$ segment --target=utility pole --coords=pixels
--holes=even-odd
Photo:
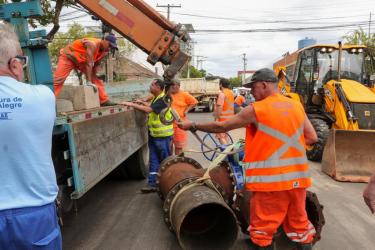
[[[369,39],[371,35],[371,25],[372,13],[370,12],[369,24],[368,31]]]
[[[203,62],[207,60],[204,60],[208,58],[207,57],[198,55],[196,56],[197,60],[197,64],[196,69],[198,69],[199,71],[199,64],[201,64],[201,68],[200,69],[203,69]]]
[[[243,59],[242,57],[243,63],[243,72],[242,81],[242,85],[244,85],[246,80],[246,70],[247,62],[246,53],[241,54],[243,55]]]
[[[191,60],[190,60],[188,62],[187,77],[188,78],[190,78],[190,68],[191,62],[192,59],[193,61],[194,55],[194,44],[198,43],[196,41],[195,43],[192,39],[188,44],[187,47],[188,45],[188,54],[190,54],[191,55]],[[194,62],[193,63],[194,65]]]
[[[170,20],[170,8],[181,8],[181,4],[177,5],[169,4],[165,5],[161,5],[157,4],[157,7],[166,8],[167,8],[167,19]]]

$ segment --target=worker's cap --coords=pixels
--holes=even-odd
[[[268,68],[264,68],[257,70],[252,76],[249,82],[243,85],[246,87],[250,87],[256,82],[263,82],[261,81],[268,82],[278,82],[278,79],[275,74],[274,71]]]
[[[180,85],[180,81],[178,77],[177,79],[176,77],[172,79],[171,82],[173,84]]]
[[[116,43],[117,39],[116,36],[113,34],[108,34],[110,35],[106,35],[104,39],[104,40],[108,41],[111,47],[118,50],[117,41]]]

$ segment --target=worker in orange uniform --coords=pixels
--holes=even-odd
[[[311,243],[315,234],[315,228],[308,219],[305,208],[306,188],[312,186],[308,171],[308,163],[305,153],[305,146],[317,142],[317,136],[300,103],[284,96],[279,93],[277,85],[278,80],[271,69],[264,68],[255,72],[251,79],[251,91],[256,101],[245,108],[237,115],[223,122],[214,122],[199,124],[189,121],[178,124],[180,128],[216,133],[220,133],[246,126],[245,155],[243,160],[246,180],[245,188],[253,193],[250,202],[250,223],[249,230],[253,248],[262,249],[273,249],[272,238],[281,224],[287,236],[296,243],[297,249],[307,250],[312,249]]]
[[[198,102],[197,99],[188,93],[180,90],[180,82],[178,79],[174,79],[170,88],[171,97],[172,97],[172,107],[179,115],[182,121],[185,121],[187,113],[196,106]],[[174,130],[173,143],[176,156],[182,153],[187,144],[187,132],[179,128],[175,122],[174,125]]]
[[[225,121],[233,116],[234,116],[234,97],[233,93],[229,88],[230,83],[227,79],[223,78],[221,78],[219,83],[220,89],[221,90],[218,96],[217,101],[215,107],[214,116],[217,121],[221,122]],[[220,143],[226,145],[224,144],[228,144],[228,137],[226,133],[217,133],[216,136]]]
[[[234,112],[235,114],[239,113],[241,109],[247,106],[246,100],[244,96],[245,93],[241,92],[240,92],[236,98],[235,96],[234,105]]]
[[[60,50],[60,54],[54,77],[54,85],[56,98],[58,96],[66,79],[74,68],[75,69],[85,74],[88,85],[94,86],[98,89],[101,106],[109,106],[116,105],[116,103],[110,101],[105,91],[103,81],[98,78],[96,74],[100,66],[101,60],[109,53],[110,49],[118,49],[115,35],[109,34],[102,39],[92,38],[85,38],[77,40]]]

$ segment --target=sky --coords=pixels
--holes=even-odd
[[[192,24],[196,32],[189,35],[194,42],[193,63],[196,67],[196,56],[203,56],[205,61],[202,62],[203,69],[212,74],[227,77],[235,77],[238,70],[243,70],[243,54],[246,53],[247,65],[246,70],[254,70],[264,67],[271,67],[274,62],[282,57],[286,52],[294,52],[298,47],[298,40],[306,38],[306,37],[316,39],[318,43],[336,43],[344,38],[342,37],[352,31],[361,27],[367,32],[369,24],[370,12],[372,12],[371,33],[375,32],[375,0],[359,0],[355,1],[343,0],[316,0],[312,1],[300,0],[277,1],[273,0],[232,0],[228,1],[216,0],[190,0],[186,1],[170,0],[146,0],[145,2],[156,9],[162,14],[166,16],[166,8],[158,8],[156,4],[163,5],[170,4],[181,5],[181,8],[171,8],[170,18],[174,23]],[[94,26],[99,24],[83,16],[79,12],[71,15],[62,16],[62,22],[63,29],[73,21],[63,21],[71,16],[79,16],[74,20],[87,26]],[[146,66],[151,66],[145,61],[146,55],[138,52],[133,56],[137,61]],[[65,14],[70,12],[64,10]]]

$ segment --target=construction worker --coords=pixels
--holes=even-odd
[[[220,133],[246,126],[245,155],[243,160],[246,180],[245,188],[253,192],[250,202],[250,224],[249,228],[250,236],[253,246],[258,249],[273,249],[272,238],[281,224],[287,236],[296,243],[297,249],[311,250],[311,243],[315,234],[315,228],[308,219],[305,209],[306,188],[312,185],[308,171],[308,164],[305,152],[305,144],[309,145],[317,142],[317,136],[300,103],[284,96],[279,93],[277,85],[278,80],[271,69],[264,68],[255,72],[250,83],[251,91],[256,101],[242,110],[239,114],[223,122],[214,122],[197,124],[190,121],[177,124],[183,129],[197,130],[214,133]]]
[[[159,79],[152,80],[150,87],[150,92],[154,97],[149,105],[146,101],[142,104],[130,102],[123,102],[121,104],[135,108],[149,114],[148,119],[149,138],[148,142],[149,150],[149,156],[150,162],[149,167],[148,186],[141,189],[142,193],[156,192],[156,177],[159,170],[160,163],[166,158],[172,154],[171,145],[174,131],[173,128],[173,124],[165,125],[161,122],[160,116],[161,112],[167,110],[164,117],[168,120],[172,120],[172,115],[164,99],[165,95],[164,91],[165,83]]]
[[[370,179],[363,193],[363,197],[366,204],[369,208],[372,213],[374,214],[375,212],[375,174],[373,174]]]
[[[241,109],[247,106],[246,100],[244,96],[245,94],[244,92],[240,91],[238,95],[238,96],[235,97],[234,104],[234,112],[235,114],[239,113]]]
[[[178,113],[182,121],[186,120],[187,113],[195,107],[198,103],[197,99],[188,93],[180,90],[180,82],[178,79],[174,79],[170,88],[170,92],[173,100],[172,104],[172,108]],[[187,144],[187,132],[179,128],[175,122],[174,124],[174,130],[173,143],[176,156],[182,153]]]
[[[92,38],[85,38],[77,40],[60,50],[60,54],[54,77],[54,85],[56,98],[58,96],[66,79],[73,69],[80,71],[86,76],[87,85],[93,86],[98,89],[100,102],[101,106],[111,106],[117,104],[111,101],[110,101],[105,91],[103,81],[98,78],[97,71],[99,70],[102,59],[109,53],[110,49],[118,49],[115,35],[109,34],[102,39]]]
[[[214,116],[216,121],[222,122],[227,120],[233,116],[234,114],[234,97],[233,93],[229,88],[230,83],[228,79],[220,78],[219,87],[220,85],[220,90],[221,90],[218,96],[215,106]],[[229,140],[227,134],[225,133],[218,133],[217,132],[216,137],[222,145],[228,144]]]
[[[18,39],[11,26],[0,23],[0,116],[0,249],[28,249],[32,250],[41,249],[51,250],[62,249],[62,239],[56,211],[55,201],[58,191],[57,182],[51,155],[52,135],[55,118],[55,98],[53,93],[47,86],[23,84],[24,70],[27,66],[28,58],[24,56]]]

